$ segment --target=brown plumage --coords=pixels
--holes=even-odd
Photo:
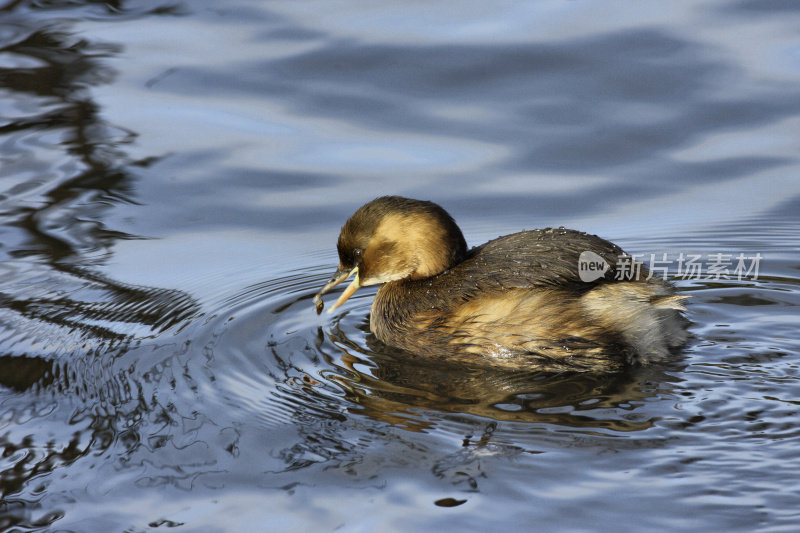
[[[321,296],[353,274],[355,278],[330,311],[338,307],[361,286],[383,283],[374,298],[370,318],[370,328],[380,341],[421,355],[513,368],[574,369],[614,369],[631,362],[662,359],[686,340],[681,299],[669,284],[654,277],[648,280],[645,266],[634,262],[616,245],[593,235],[563,228],[526,231],[500,237],[468,251],[462,233],[449,215],[435,203],[390,196],[379,198],[361,207],[342,227],[337,245],[341,265],[332,280],[314,297],[321,312]],[[590,282],[580,280],[577,258],[586,250],[602,258],[609,268],[600,278]]]

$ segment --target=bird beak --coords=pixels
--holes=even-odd
[[[355,275],[354,279],[327,312],[332,313],[360,288],[360,283],[358,273],[358,266],[349,271],[339,269],[325,286],[314,296],[313,301],[316,307],[317,314],[321,314],[324,304],[321,297],[335,287],[353,275]]]

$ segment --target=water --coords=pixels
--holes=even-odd
[[[800,7],[781,0],[651,3],[562,1],[485,3],[253,2],[70,2],[14,0],[0,6],[0,529],[6,531],[146,531],[169,526],[185,531],[418,531],[457,530],[617,531],[621,525],[641,531],[795,531],[800,525],[800,353],[798,342],[799,271]],[[385,348],[368,334],[368,310],[374,290],[362,290],[334,316],[316,316],[310,299],[336,267],[335,240],[341,223],[363,202],[386,192],[437,201],[456,217],[470,245],[525,228],[563,225],[598,233],[634,253],[668,255],[670,277],[690,298],[691,342],[673,362],[608,375],[581,375],[491,371],[431,364]],[[699,254],[706,269],[716,253],[760,257],[758,276],[700,279],[678,275],[678,257]]]

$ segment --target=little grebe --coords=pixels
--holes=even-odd
[[[314,298],[318,314],[322,309],[321,296],[349,277],[356,276],[328,312],[338,309],[360,286],[381,284],[371,308],[370,329],[380,341],[424,356],[455,357],[466,362],[514,367],[591,369],[616,368],[627,362],[647,362],[665,358],[671,349],[682,345],[686,338],[682,299],[667,282],[652,276],[619,247],[596,236],[562,228],[525,231],[497,238],[468,251],[463,235],[451,216],[437,204],[394,196],[377,198],[358,209],[342,226],[337,245],[340,262],[337,272]],[[582,282],[579,261],[584,252],[605,267],[594,275],[598,278]]]

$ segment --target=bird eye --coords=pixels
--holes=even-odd
[[[355,248],[353,252],[353,257],[356,263],[357,262],[361,260],[363,254],[363,250],[358,248]]]

